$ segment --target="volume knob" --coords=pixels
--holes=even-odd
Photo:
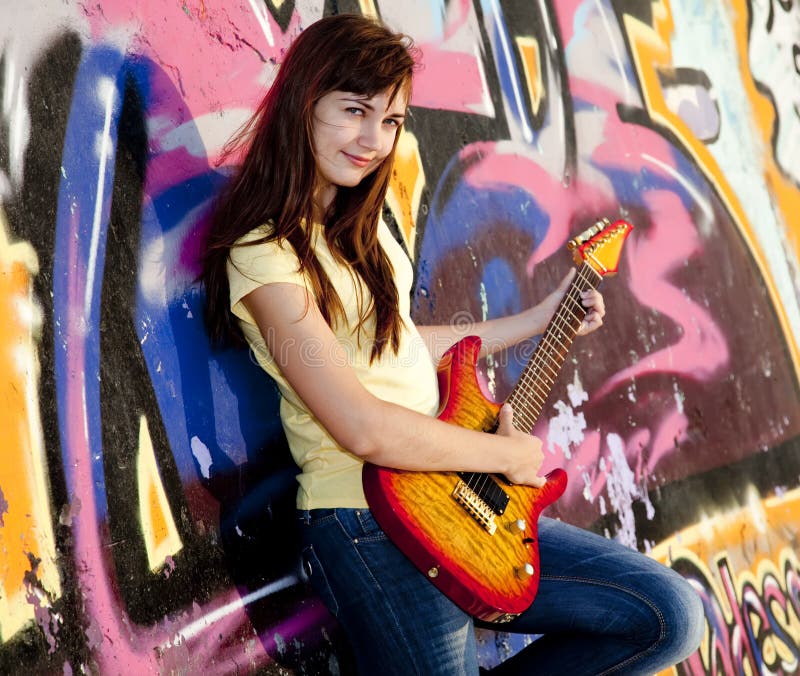
[[[527,563],[523,566],[515,568],[515,572],[516,576],[520,579],[526,579],[530,577],[534,574],[535,570],[532,564]]]

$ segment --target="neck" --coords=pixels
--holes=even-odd
[[[314,192],[313,200],[314,212],[314,220],[319,223],[323,222],[324,216],[327,212],[336,195],[337,190],[337,186],[330,183],[326,183],[317,186]]]

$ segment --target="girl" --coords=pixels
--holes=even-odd
[[[363,461],[400,469],[503,473],[511,482],[540,487],[541,441],[514,429],[510,407],[504,406],[494,436],[437,421],[438,393],[434,363],[464,333],[448,326],[416,327],[409,316],[412,266],[380,218],[398,136],[409,102],[414,62],[407,39],[366,18],[340,14],[309,26],[290,47],[272,86],[248,126],[236,140],[245,155],[215,209],[202,276],[207,294],[207,321],[212,341],[246,343],[281,390],[281,418],[292,453],[300,469],[297,504],[304,542],[303,558],[313,587],[349,635],[360,674],[476,674],[478,669],[472,619],[446,598],[389,542],[370,514],[361,485]],[[541,579],[537,599],[527,611],[501,629],[545,635],[498,668],[498,673],[652,673],[684,658],[698,646],[703,628],[701,601],[678,574],[648,558],[601,537],[544,517],[539,524]],[[487,351],[506,348],[542,331],[572,278],[570,274],[545,301],[515,316],[472,325]],[[582,300],[588,311],[579,333],[585,334],[603,324],[603,298],[598,292],[587,292]]]

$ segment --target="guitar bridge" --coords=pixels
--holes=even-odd
[[[463,481],[459,480],[453,491],[452,496],[465,510],[473,518],[492,536],[497,530],[497,525],[495,522],[495,515],[491,507],[483,500]]]

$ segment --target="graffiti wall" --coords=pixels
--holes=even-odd
[[[675,670],[681,674],[775,674],[800,672],[800,140],[800,6],[791,0],[384,0],[283,2],[268,0],[0,1],[0,439],[0,673],[350,673],[353,665],[339,629],[304,584],[293,527],[295,473],[278,422],[276,389],[244,351],[212,351],[204,334],[198,256],[212,200],[228,176],[222,146],[256,107],[292,38],[323,14],[348,11],[375,15],[413,37],[424,55],[385,213],[416,267],[414,309],[418,322],[495,317],[522,309],[547,294],[571,264],[564,244],[602,215],[634,222],[616,277],[604,283],[609,311],[604,329],[576,343],[534,431],[545,441],[546,465],[567,468],[571,483],[552,513],[648,553],[681,571],[704,599],[707,627],[700,650]],[[507,395],[534,343],[481,365],[487,388],[499,399]],[[490,667],[531,638],[480,632],[480,661]]]

